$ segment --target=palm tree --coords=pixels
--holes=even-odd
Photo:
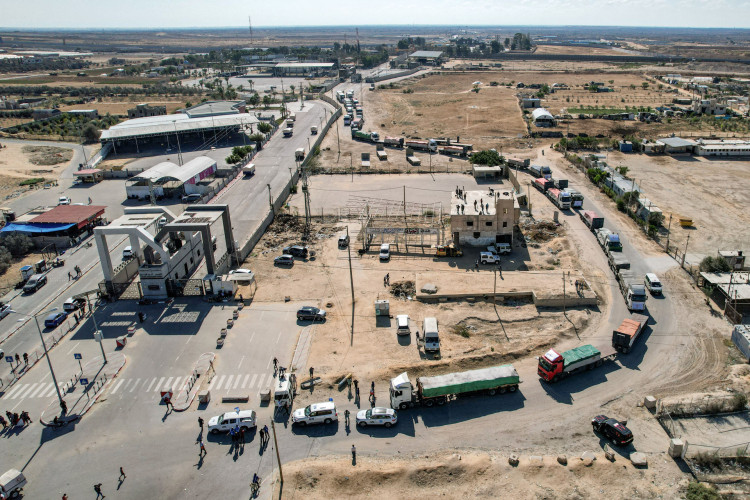
[[[254,89],[254,84],[253,80],[248,80],[249,88],[250,86],[250,91],[253,91]]]
[[[290,85],[289,88],[290,86],[291,95],[294,96],[295,94],[295,85]]]

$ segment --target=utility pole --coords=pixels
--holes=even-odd
[[[531,182],[529,182],[528,193],[528,198],[529,216],[533,218],[532,213],[531,192]]]
[[[301,167],[302,187],[303,195],[304,199],[305,217],[305,234],[309,231],[311,220],[310,222],[311,215],[310,200],[307,170],[303,164]]]
[[[354,322],[355,320],[354,312],[355,310],[355,300],[353,282],[353,276],[351,256],[351,243],[347,245],[348,253],[348,259],[350,275],[351,296],[352,304],[352,314],[351,333],[351,337],[350,341],[353,345]],[[346,232],[347,230],[347,240],[349,240],[349,230],[347,225]]]
[[[668,232],[666,244],[666,250],[669,255],[669,244],[671,233],[670,234],[671,227],[672,215],[670,212],[670,214],[667,232],[668,230]]]
[[[681,267],[684,268],[685,259],[689,242],[690,236],[690,234],[688,234],[684,252],[682,258],[682,260]]]
[[[337,120],[335,124],[336,125],[337,139],[337,143],[338,155],[340,158],[341,152],[340,148],[340,144],[339,127],[338,122]]]
[[[277,461],[279,467],[280,481],[281,485],[283,485],[283,477],[282,464],[280,460],[279,450],[278,446],[274,420],[272,418],[271,423],[274,439],[274,445],[276,453]]]
[[[563,269],[562,273],[563,291],[563,303],[562,307],[564,316],[566,316],[566,309],[565,305],[566,299],[566,285],[565,272]]]

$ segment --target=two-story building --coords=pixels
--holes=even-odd
[[[495,191],[491,193],[487,191],[468,191],[454,192],[451,201],[451,232],[454,243],[459,245],[478,246],[484,246],[496,243],[513,243],[514,228],[520,219],[520,207],[512,191],[507,191]]]

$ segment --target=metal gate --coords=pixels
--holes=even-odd
[[[205,291],[203,281],[200,279],[168,279],[166,282],[167,295],[173,297],[194,296],[201,296],[205,295]]]

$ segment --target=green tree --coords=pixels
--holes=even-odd
[[[102,132],[92,123],[88,123],[83,129],[82,134],[84,139],[86,143],[94,143],[98,141]]]
[[[272,126],[268,123],[264,122],[261,122],[257,124],[257,128],[259,132],[266,134],[270,132],[272,130]]]
[[[712,273],[731,272],[731,266],[722,257],[718,257],[706,256],[701,262],[699,267],[702,272],[714,272]]]
[[[10,233],[2,239],[2,246],[10,252],[13,257],[22,257],[28,254],[34,247],[32,240],[27,235],[16,233]]]
[[[474,153],[470,155],[469,160],[474,164],[481,165],[494,166],[501,165],[503,161],[503,157],[501,157],[497,151],[493,150],[485,150]]]
[[[500,52],[500,50],[501,46],[499,41],[497,40],[492,40],[491,44],[490,45],[491,49],[491,53],[495,54]]]

